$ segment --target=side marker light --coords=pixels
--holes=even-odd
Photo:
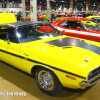
[[[76,80],[76,78],[66,75],[66,77],[72,79],[72,80]]]

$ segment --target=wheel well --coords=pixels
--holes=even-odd
[[[34,76],[35,70],[39,67],[47,68],[40,65],[36,65],[32,67],[31,71],[31,75]]]
[[[42,67],[50,70],[57,76],[51,69],[44,67],[40,65],[36,65],[32,67],[31,71],[31,75],[34,76],[35,72],[35,71],[38,67]]]
[[[31,71],[31,75],[34,76],[35,70],[38,69],[36,68],[41,66],[38,65],[36,65],[32,67]]]

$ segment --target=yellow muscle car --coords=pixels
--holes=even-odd
[[[85,17],[91,19],[92,19],[98,22],[99,24],[100,22],[100,16],[96,15],[92,16]]]
[[[40,89],[42,91],[48,95],[54,95],[58,93],[65,87],[76,89],[84,89],[92,85],[98,81],[100,77],[100,45],[99,43],[87,40],[81,39],[76,38],[63,35],[55,28],[51,25],[47,23],[43,22],[18,22],[16,23],[4,24],[0,25],[0,60],[5,62],[15,67],[32,75],[35,76],[36,81],[37,85]]]

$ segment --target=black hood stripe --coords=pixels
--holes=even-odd
[[[83,40],[72,38],[61,38],[63,39],[59,39],[46,42],[45,43],[52,45],[54,45],[60,47],[73,46],[75,46],[83,48],[87,50],[91,51],[100,55],[100,47],[87,43],[83,42],[85,41]]]
[[[51,68],[65,73],[70,74],[79,78],[86,79],[86,77],[81,76],[67,71],[60,69],[55,67],[41,62],[27,58],[16,54],[11,53],[7,51],[3,50],[0,49],[0,51],[11,55],[22,59],[27,59],[29,61],[40,64],[47,66]]]

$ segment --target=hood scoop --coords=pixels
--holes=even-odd
[[[62,49],[71,48],[73,47],[71,46],[64,46],[66,47],[62,47]]]

